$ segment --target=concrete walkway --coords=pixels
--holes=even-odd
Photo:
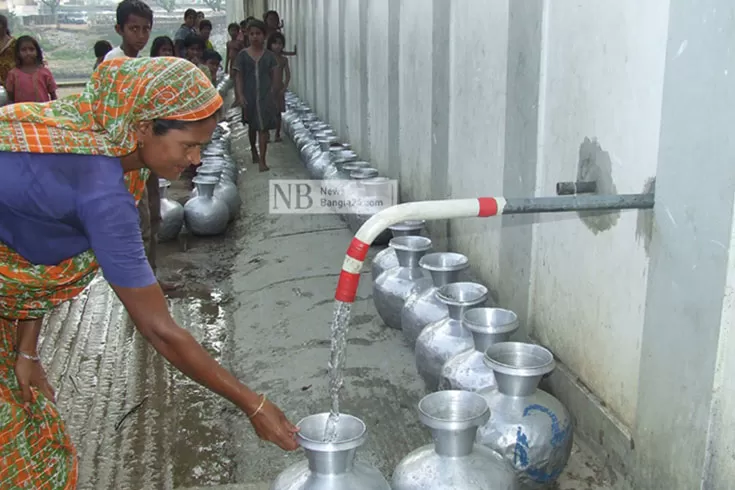
[[[304,457],[301,451],[286,453],[257,439],[247,419],[228,403],[203,390],[170,368],[135,332],[105,283],[99,280],[86,295],[68,306],[47,323],[47,338],[65,341],[44,344],[43,359],[54,360],[53,378],[61,388],[60,405],[80,450],[82,474],[80,489],[182,489],[265,490],[281,470]],[[193,261],[204,282],[210,281],[202,293],[171,299],[174,314],[214,355],[254,390],[265,392],[294,423],[307,415],[328,410],[327,367],[332,300],[342,260],[351,235],[337,216],[268,215],[268,178],[306,178],[291,143],[271,144],[269,161],[272,171],[261,175],[251,163],[240,185],[245,213],[224,237],[192,242],[171,251],[187,270],[186,260]],[[366,421],[370,438],[357,457],[375,465],[388,477],[399,460],[413,449],[431,441],[418,419],[415,406],[424,392],[415,368],[413,353],[405,344],[401,333],[383,326],[373,307],[369,269],[363,274],[349,335],[345,385],[342,396],[343,410]],[[558,489],[571,490],[613,488],[605,471],[578,445]],[[115,427],[126,411],[145,400],[121,427]]]

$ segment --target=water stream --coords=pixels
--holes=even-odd
[[[352,303],[348,303],[335,300],[334,314],[330,334],[331,343],[330,358],[328,365],[329,373],[329,392],[331,400],[331,407],[329,416],[326,424],[323,442],[333,442],[337,437],[337,428],[339,417],[339,393],[344,381],[343,377],[343,373],[346,345],[346,338],[348,331]]]

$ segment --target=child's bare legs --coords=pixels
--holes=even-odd
[[[259,164],[260,162],[257,146],[258,142],[257,139],[258,131],[251,127],[249,127],[249,139],[251,147],[251,152],[253,164]],[[261,145],[261,152],[262,150],[262,143]]]
[[[281,142],[282,140],[280,132],[281,132],[282,119],[281,112],[279,111],[276,116],[276,127],[275,138],[275,142]]]
[[[260,152],[259,169],[262,173],[269,170],[269,168],[266,163],[266,158],[267,146],[269,138],[269,130],[259,131],[259,148]]]

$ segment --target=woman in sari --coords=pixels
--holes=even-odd
[[[295,427],[266,397],[250,390],[209,356],[190,334],[175,323],[145,255],[136,208],[150,170],[167,179],[176,179],[187,166],[200,163],[200,147],[210,139],[223,100],[199,68],[184,59],[162,57],[158,58],[123,58],[102,62],[81,94],[52,102],[17,104],[0,108],[0,217],[0,433],[0,488],[74,489],[77,481],[77,460],[75,451],[54,403],[55,396],[39,360],[37,343],[43,317],[57,305],[77,295],[90,283],[99,267],[144,338],[180,371],[214,392],[232,401],[248,416],[258,436],[286,450],[296,450]]]
[[[8,20],[6,16],[0,14],[0,85],[5,86],[5,81],[10,70],[16,67],[15,46],[15,39],[10,32]]]

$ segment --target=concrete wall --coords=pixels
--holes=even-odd
[[[637,193],[651,190],[656,179],[657,208],[653,211],[592,214],[559,214],[430,224],[436,248],[458,250],[470,256],[474,274],[490,287],[499,303],[520,313],[523,334],[550,348],[562,363],[547,385],[574,411],[580,434],[596,444],[612,465],[624,471],[638,488],[696,488],[703,481],[723,482],[734,470],[726,428],[733,418],[731,337],[726,335],[732,318],[732,195],[735,185],[732,162],[733,92],[724,93],[730,60],[724,50],[733,44],[733,6],[725,0],[668,0],[601,2],[442,0],[272,0],[269,7],[291,14],[284,30],[289,42],[299,44],[299,56],[293,59],[295,82],[292,88],[383,174],[399,179],[402,200],[497,195],[508,197],[551,196],[558,181],[596,180],[601,193]],[[691,421],[685,440],[675,436],[678,427]],[[684,205],[679,197],[683,190],[692,203]],[[677,355],[697,365],[679,364]],[[709,128],[721,122],[722,134]]]

